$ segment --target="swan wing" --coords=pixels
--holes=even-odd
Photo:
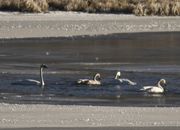
[[[142,86],[144,87],[139,90],[143,91],[147,91],[150,90],[153,86]]]
[[[140,90],[145,91],[151,93],[163,93],[164,91],[164,89],[162,88],[160,88],[156,86],[145,86]]]
[[[26,79],[27,83],[28,82],[34,83],[39,85],[40,83],[40,81],[32,79]]]
[[[137,83],[132,81],[128,79],[119,79],[120,83],[124,83],[130,85],[137,85]]]
[[[163,93],[164,91],[164,89],[159,87],[153,87],[147,92],[154,93]]]
[[[93,80],[89,80],[87,84],[90,85],[101,85],[101,82],[99,81]]]
[[[89,81],[89,79],[79,79],[77,82],[77,84],[87,84]]]
[[[99,81],[92,80],[86,79],[81,79],[77,81],[77,84],[92,85],[100,85],[102,83]]]
[[[27,79],[23,80],[20,80],[11,84],[15,85],[40,85],[40,81],[32,79]]]

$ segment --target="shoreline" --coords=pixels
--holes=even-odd
[[[0,39],[26,38],[38,38],[64,37],[93,36],[105,35],[118,34],[128,33],[161,32],[180,32],[180,16],[171,16],[167,17],[157,16],[149,16],[141,17],[132,15],[110,14],[93,14],[73,12],[68,12],[56,11],[45,14],[25,14],[14,12],[16,13],[4,12],[0,12]]]
[[[21,37],[9,38],[0,38],[0,41],[5,41],[3,42],[8,41],[8,42],[11,41],[16,41],[33,40],[37,41],[35,40],[43,40],[41,41],[48,40],[60,40],[64,41],[63,40],[67,41],[76,40],[91,40],[96,39],[100,40],[107,39],[115,39],[113,38],[118,39],[125,38],[129,36],[148,35],[154,36],[158,34],[159,35],[161,35],[172,34],[172,33],[176,35],[180,33],[180,31],[176,31],[170,32],[166,31],[164,32],[135,32],[119,33],[106,34],[104,35],[105,34],[93,35],[94,36],[88,35],[82,35],[67,37],[63,36],[55,37],[27,37],[19,38]]]
[[[110,107],[90,106],[58,105],[33,105],[35,104],[27,105],[9,104],[1,103],[0,106],[1,113],[0,114],[1,117],[0,122],[1,128],[31,128],[38,127],[36,128],[45,127],[62,127],[66,128],[81,127],[112,127],[110,126],[117,127],[180,127],[180,118],[179,116],[180,112],[180,108],[173,108],[175,107],[168,108],[164,107],[160,108],[153,107],[145,107],[147,108],[141,107]]]
[[[0,130],[2,129],[3,130],[85,130],[83,129],[90,130],[157,130],[155,129],[162,130],[179,130],[179,127],[32,127],[30,128],[0,128]]]

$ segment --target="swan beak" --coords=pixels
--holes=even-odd
[[[164,84],[165,88],[167,85],[166,81]]]
[[[101,77],[99,77],[98,80],[101,81]]]
[[[41,67],[44,68],[48,68],[48,66],[44,64],[42,64]]]
[[[45,65],[44,68],[48,69],[47,68],[49,67]]]

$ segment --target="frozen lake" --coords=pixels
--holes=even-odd
[[[0,85],[0,102],[14,103],[61,104],[88,105],[133,106],[180,106],[180,45],[179,43],[180,39],[178,31],[177,33],[147,33],[125,34],[119,34],[104,36],[61,38],[28,39],[0,40],[0,76],[1,80]],[[45,71],[44,78],[46,83],[45,90],[42,92],[38,86],[12,84],[17,81],[30,78],[35,79],[39,79],[39,67],[42,63],[48,65],[48,69]],[[161,95],[155,95],[149,94],[139,91],[144,85],[154,85],[162,78],[167,79],[166,93]],[[81,78],[91,78],[96,72],[100,73],[102,77],[102,85],[98,87],[80,86],[75,84],[76,81]],[[138,83],[136,86],[121,85],[113,80],[117,71],[122,71],[122,78],[127,78]]]

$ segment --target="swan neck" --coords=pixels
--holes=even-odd
[[[95,74],[94,79],[95,82],[97,77],[97,76]]]
[[[94,77],[94,81],[98,81],[97,78],[98,77],[100,76],[96,74]]]
[[[158,87],[163,89],[163,85],[162,87],[160,80],[158,83]]]
[[[119,79],[119,76],[117,75],[116,74],[115,79]]]
[[[45,85],[43,75],[43,68],[41,66],[40,71],[40,76],[41,86],[44,86]]]
[[[115,79],[120,79],[120,75],[121,76],[118,72],[115,77]]]

